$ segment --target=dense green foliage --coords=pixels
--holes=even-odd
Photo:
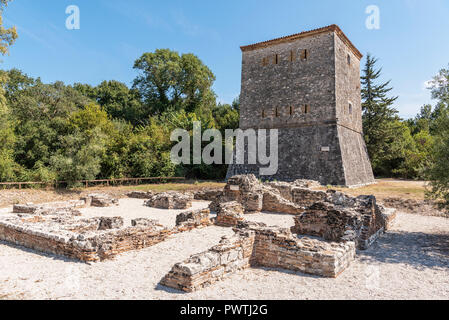
[[[437,199],[443,199],[445,206],[449,208],[449,68],[447,69],[442,69],[438,75],[434,78],[432,90],[432,96],[438,101],[435,109],[426,119],[426,125],[430,127],[435,137],[434,147],[432,151],[432,157],[427,172],[427,176],[431,182],[432,189],[431,196]]]
[[[192,132],[193,121],[201,121],[204,130],[211,128],[224,130],[239,127],[238,99],[231,105],[216,104],[212,86],[214,77],[211,71],[194,55],[179,55],[168,50],[157,50],[154,54],[147,53],[135,63],[140,66],[145,61],[147,68],[153,70],[152,57],[162,55],[155,63],[164,64],[164,59],[173,59],[180,63],[179,73],[174,79],[171,73],[157,75],[157,86],[167,88],[162,98],[150,95],[142,89],[156,87],[152,76],[147,70],[137,77],[134,88],[128,88],[125,84],[115,81],[105,81],[95,87],[85,84],[66,85],[61,82],[46,85],[39,79],[34,79],[15,69],[3,72],[5,79],[3,84],[5,107],[0,114],[1,125],[0,181],[66,181],[73,186],[77,181],[108,178],[165,176],[181,175],[192,178],[223,179],[227,169],[226,165],[174,165],[170,159],[171,146],[170,135],[176,127]],[[175,95],[172,90],[180,90]]]
[[[431,110],[431,106],[424,106],[415,119],[404,121],[397,115],[398,111],[393,106],[398,97],[389,97],[388,93],[393,89],[389,87],[390,81],[378,84],[382,69],[376,69],[377,60],[368,54],[361,78],[362,84],[362,100],[364,134],[373,169],[376,176],[411,178],[424,178],[425,172],[429,165],[434,139],[431,129],[434,124],[432,120],[434,116]]]
[[[227,169],[227,165],[174,165],[170,159],[170,152],[174,142],[170,141],[171,132],[179,127],[193,133],[193,121],[201,121],[202,129],[218,128],[224,134],[226,129],[238,129],[240,105],[238,97],[231,105],[217,103],[212,87],[215,77],[211,70],[194,54],[179,54],[168,49],[159,49],[154,52],[143,54],[134,64],[137,75],[131,88],[125,84],[114,80],[104,81],[97,86],[79,83],[72,86],[59,82],[45,84],[39,78],[35,79],[16,69],[0,72],[0,181],[67,181],[70,186],[83,179],[165,176],[181,175],[189,178],[212,179],[223,179]],[[397,97],[388,96],[391,91],[390,82],[380,83],[381,69],[376,69],[377,60],[368,54],[361,78],[364,135],[375,174],[381,176],[431,180],[433,188],[432,197],[449,199],[449,69],[442,69],[432,83],[432,96],[437,102],[436,106],[425,105],[414,119],[401,120],[394,106]],[[1,15],[9,0],[0,0],[0,54],[7,54],[9,46],[13,44],[17,37],[16,28],[3,29]]]

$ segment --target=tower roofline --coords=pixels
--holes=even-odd
[[[335,32],[340,38],[360,60],[363,56],[360,52],[337,25],[333,24],[322,28],[306,31],[288,36],[278,38],[249,45],[245,46],[241,46],[242,52],[251,51],[257,49],[279,44],[293,41],[299,39],[308,37],[324,33],[331,32]]]

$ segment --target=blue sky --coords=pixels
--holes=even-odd
[[[169,48],[182,53],[193,52],[213,71],[217,78],[214,88],[219,101],[230,103],[240,93],[241,61],[240,46],[337,23],[363,54],[369,52],[379,58],[384,80],[391,79],[395,94],[400,97],[396,106],[404,118],[415,116],[423,104],[432,102],[424,83],[449,64],[449,0],[385,0],[381,1],[347,0],[279,0],[275,1],[249,0],[206,1],[202,0],[127,0],[14,0],[4,12],[5,24],[18,26],[19,38],[8,56],[4,57],[0,67],[4,69],[19,68],[31,76],[40,77],[46,82],[61,80],[69,84],[80,82],[95,85],[104,80],[118,80],[130,85],[136,74],[132,67],[134,62],[142,53],[153,51],[157,48]],[[81,16],[81,30],[67,30],[65,26],[67,16],[65,12],[67,5],[78,5]],[[377,5],[380,10],[380,30],[369,30],[364,26],[368,16],[365,12],[367,5]]]

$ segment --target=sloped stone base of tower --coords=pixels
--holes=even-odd
[[[284,128],[278,129],[279,137],[278,148],[278,170],[276,174],[268,176],[261,176],[259,168],[268,166],[244,164],[233,164],[228,167],[227,179],[235,175],[252,174],[264,180],[274,180],[291,182],[300,179],[305,179],[318,181],[323,185],[346,186],[350,187],[371,184],[375,182],[365,143],[361,134],[336,124],[315,125],[292,128]],[[247,163],[247,153],[248,147],[246,143],[245,148],[245,162]],[[267,138],[267,150],[269,150],[269,138]]]

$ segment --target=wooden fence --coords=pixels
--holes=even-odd
[[[113,185],[118,185],[129,184],[136,185],[140,184],[144,182],[159,182],[159,183],[171,181],[183,181],[186,179],[183,177],[153,177],[149,178],[127,178],[111,179],[89,180],[84,180],[76,181],[76,183],[84,185],[86,188],[92,185],[104,184],[108,186]],[[17,187],[20,189],[25,186],[31,186],[52,187],[56,188],[64,186],[68,186],[66,181],[53,181],[51,182],[0,182],[0,188]]]

